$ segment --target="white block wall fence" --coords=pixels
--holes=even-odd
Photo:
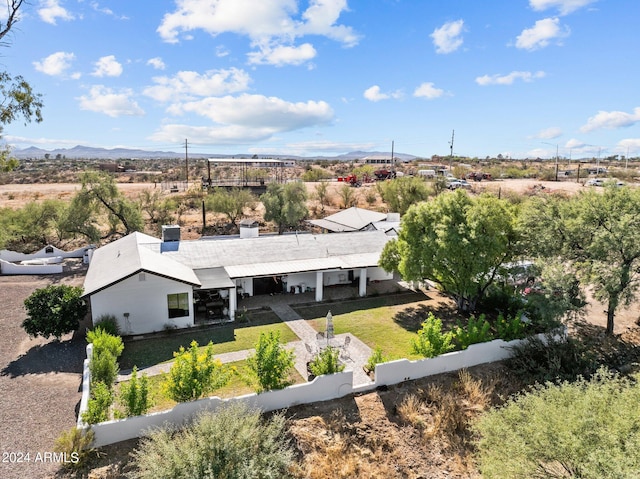
[[[257,394],[252,394],[226,399],[211,397],[179,404],[170,410],[134,417],[91,425],[94,434],[93,447],[99,447],[142,436],[150,429],[160,427],[168,423],[177,426],[183,425],[196,414],[203,411],[213,411],[226,404],[241,402],[265,412],[287,408],[298,405],[335,399],[351,394],[369,391],[381,386],[390,385],[505,359],[511,356],[513,347],[520,344],[526,340],[505,341],[498,339],[489,342],[471,345],[467,350],[451,352],[437,357],[413,361],[403,359],[377,365],[375,371],[375,381],[367,385],[353,386],[353,371],[348,370],[344,372],[315,378],[312,382],[290,386],[284,389]],[[86,409],[89,397],[90,380],[89,363],[92,352],[92,345],[88,345],[83,374],[83,390],[77,425],[78,428],[88,427],[82,420],[82,415]],[[566,337],[566,329],[556,333],[556,337]],[[546,336],[539,333],[538,338],[544,341]]]

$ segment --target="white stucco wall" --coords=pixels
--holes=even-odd
[[[328,271],[324,272],[323,278],[323,282],[325,286],[341,284],[350,284],[349,278],[349,274],[348,270],[337,270],[335,271]],[[359,276],[359,269],[354,272],[354,278]]]
[[[382,268],[378,267],[371,267],[367,269],[367,278],[371,281],[378,281],[389,280],[393,279],[393,273],[389,273],[385,272]]]
[[[296,273],[287,275],[287,291],[290,291],[291,286],[299,286],[303,284],[307,287],[316,288],[316,272],[314,271],[312,272],[300,273]]]
[[[167,324],[180,328],[194,325],[193,306],[193,291],[190,285],[164,278],[148,273],[144,273],[144,281],[140,280],[139,273],[90,297],[92,317],[95,322],[101,315],[109,314],[114,315],[118,320],[122,334],[140,334],[163,330]],[[188,293],[189,316],[169,319],[167,294]],[[124,317],[124,313],[129,313],[128,323]]]
[[[238,288],[242,288],[242,293],[250,295],[248,296],[253,296],[253,278],[251,277],[249,278],[240,278],[235,280],[235,282]]]

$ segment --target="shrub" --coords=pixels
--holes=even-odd
[[[93,345],[93,355],[100,355],[104,352],[111,354],[114,358],[118,358],[121,354],[124,348],[124,346],[121,338],[108,332],[99,325],[92,330],[87,332],[87,341]]]
[[[528,325],[522,319],[522,313],[520,312],[513,317],[506,317],[500,313],[496,321],[496,329],[499,338],[505,341],[510,341],[524,338],[527,334]]]
[[[384,355],[382,350],[380,347],[376,347],[373,351],[368,360],[365,367],[369,371],[375,371],[376,364],[380,364],[389,361],[388,357]]]
[[[415,354],[419,354],[427,358],[438,356],[454,349],[453,340],[453,333],[449,332],[445,333],[442,332],[442,324],[441,320],[437,318],[430,312],[427,318],[422,324],[422,329],[417,332],[417,338],[412,340],[412,349]]]
[[[483,314],[476,319],[472,314],[464,328],[459,321],[454,332],[454,338],[456,342],[462,350],[467,349],[472,344],[487,342],[492,340],[493,336],[490,323],[485,319],[485,315]]]
[[[311,373],[316,376],[332,374],[343,371],[345,369],[345,365],[340,363],[339,358],[339,349],[331,347],[327,347],[314,357],[309,366]]]
[[[585,345],[579,341],[570,337],[564,338],[558,338],[551,334],[546,334],[543,339],[533,336],[528,338],[520,345],[512,347],[512,357],[506,361],[507,366],[515,372],[517,376],[527,381],[544,383],[548,381],[571,380],[579,376],[589,376],[596,370],[596,362],[595,355],[587,349]]]
[[[190,426],[181,430],[166,428],[153,431],[150,436],[142,440],[140,447],[133,454],[132,462],[134,469],[130,477],[141,479],[183,479],[201,477],[227,479],[262,478],[290,478],[289,469],[293,464],[294,456],[292,448],[286,439],[285,418],[277,414],[266,420],[261,418],[259,411],[248,409],[245,405],[237,404],[232,406],[225,407],[213,413],[207,412],[200,414]]]
[[[63,463],[63,467],[69,469],[79,469],[85,464],[90,455],[93,451],[90,447],[94,437],[94,433],[90,428],[84,429],[73,427],[68,430],[63,432],[55,441],[54,450],[57,453],[64,453],[68,460]]]
[[[166,377],[164,384],[164,390],[171,399],[177,402],[182,402],[195,400],[208,393],[225,385],[230,380],[230,370],[219,361],[213,357],[213,345],[211,341],[201,354],[197,341],[192,341],[188,351],[181,346],[178,352],[174,352],[175,361]]]
[[[94,424],[106,421],[109,419],[109,409],[113,401],[113,397],[112,390],[102,382],[98,382],[91,385],[91,397],[88,402],[87,409],[82,416],[83,421],[88,424]]]
[[[85,302],[81,299],[83,288],[64,285],[51,285],[37,290],[25,299],[24,303],[28,316],[22,323],[24,330],[32,337],[41,336],[48,338],[52,336],[59,340],[62,335],[69,333],[78,329],[80,320],[86,315],[87,309]]]
[[[113,336],[120,336],[120,330],[119,325],[117,319],[114,315],[110,315],[106,314],[99,317],[94,324],[94,329],[100,327],[104,331],[109,334]]]
[[[290,379],[290,373],[294,366],[294,353],[285,349],[281,344],[279,332],[272,332],[267,334],[261,333],[259,340],[255,347],[256,351],[254,355],[250,356],[247,360],[248,369],[257,381],[259,385],[259,392],[277,389],[281,389],[288,386],[293,382]]]
[[[145,374],[138,378],[136,366],[132,371],[130,380],[121,384],[119,401],[124,408],[124,414],[126,417],[142,415],[146,413],[151,407],[153,403],[149,395],[149,388],[147,375]]]
[[[513,479],[537,477],[577,477],[587,479],[640,477],[640,456],[637,451],[640,440],[640,416],[636,407],[640,402],[640,388],[636,380],[625,379],[600,369],[590,381],[580,379],[573,383],[566,382],[556,385],[548,383],[509,400],[504,407],[489,412],[481,417],[474,428],[479,435],[477,442],[479,466],[483,477],[495,479]]]
[[[95,383],[105,383],[110,389],[116,380],[119,370],[118,364],[116,358],[107,350],[98,353],[94,350],[89,366],[91,377],[91,381],[92,389]]]

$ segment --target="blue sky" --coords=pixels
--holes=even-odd
[[[121,147],[181,151],[186,138],[191,151],[205,153],[275,155],[335,155],[355,150],[390,151],[393,140],[396,151],[422,156],[449,155],[451,135],[455,129],[454,154],[471,156],[544,157],[572,157],[621,155],[640,156],[640,27],[639,0],[201,0],[31,0],[10,38],[10,47],[0,50],[0,67],[25,77],[44,98],[43,123],[23,125],[19,122],[4,128],[4,139],[16,147],[69,148],[78,144],[106,148]]]

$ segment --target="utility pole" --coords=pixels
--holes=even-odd
[[[188,189],[189,178],[188,165],[188,142],[186,138],[185,141],[185,163],[186,183],[186,189]]]
[[[395,167],[394,152],[394,140],[392,140],[391,157],[391,167],[392,171],[395,171]]]
[[[455,130],[452,130],[452,135],[450,143],[450,150],[449,167],[449,171],[451,174],[452,166],[452,162],[454,143],[454,138]]]

